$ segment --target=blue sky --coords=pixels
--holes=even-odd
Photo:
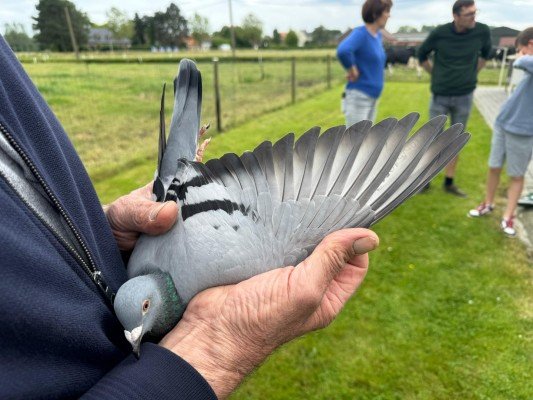
[[[270,34],[275,27],[280,31],[286,31],[290,29],[311,31],[319,25],[323,25],[328,28],[344,30],[362,23],[360,11],[363,0],[232,0],[234,22],[237,26],[246,14],[253,13],[264,23],[264,32]],[[451,21],[451,8],[454,1],[440,0],[394,0],[392,15],[386,28],[391,32],[395,32],[401,25],[411,25],[419,28],[422,25],[438,24]],[[533,0],[479,0],[475,3],[480,11],[478,21],[497,26],[506,26],[522,29],[533,25]],[[87,14],[94,23],[102,23],[106,22],[106,11],[114,6],[124,11],[131,17],[137,12],[141,15],[151,15],[157,11],[164,11],[172,1],[169,0],[73,0],[76,7]],[[196,12],[208,18],[211,30],[217,30],[229,22],[228,0],[183,0],[175,2],[186,17],[190,17]],[[6,23],[18,22],[24,25],[27,32],[31,34],[31,16],[36,15],[35,6],[38,0],[0,0],[0,32],[4,32]]]

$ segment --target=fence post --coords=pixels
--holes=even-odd
[[[217,124],[217,130],[218,132],[222,132],[222,126],[220,104],[219,78],[218,69],[218,62],[219,62],[218,58],[213,58],[214,74],[214,81],[215,103],[215,108]]]
[[[504,72],[505,70],[507,56],[508,52],[508,48],[506,47],[504,47],[502,58],[502,62],[499,76],[498,87],[499,87],[502,85]]]
[[[327,57],[327,78],[326,76],[327,82],[327,88],[330,89],[331,89],[331,55],[328,54]]]
[[[294,104],[296,100],[296,60],[294,56],[293,56],[291,60],[291,102]]]
[[[67,7],[65,7],[64,10],[68,27],[72,46],[75,53],[76,58],[78,61],[80,57],[79,50],[73,29],[69,12]]]
[[[263,54],[259,53],[258,58],[258,60],[260,68],[260,80],[263,81],[265,77],[264,70],[262,55]]]

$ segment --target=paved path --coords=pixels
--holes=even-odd
[[[487,123],[492,129],[495,119],[503,102],[507,99],[508,95],[502,87],[488,86],[481,86],[476,89],[474,93],[474,98],[475,104]],[[520,238],[529,248],[533,250],[533,207],[519,207],[517,211],[517,231]],[[525,185],[523,194],[533,193],[533,160],[529,165],[525,180]]]

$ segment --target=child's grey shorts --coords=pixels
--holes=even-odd
[[[515,134],[505,131],[495,125],[493,132],[489,162],[489,168],[502,168],[505,161],[506,163],[506,168],[508,176],[517,177],[524,176],[532,155],[533,145],[533,136],[528,136]]]

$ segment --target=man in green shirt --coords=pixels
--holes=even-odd
[[[429,35],[419,49],[418,54],[419,62],[426,71],[431,74],[431,87],[432,97],[430,107],[430,118],[441,114],[449,115],[452,124],[461,123],[466,127],[473,100],[473,92],[477,83],[477,74],[484,66],[491,50],[490,30],[487,25],[475,21],[477,11],[474,0],[457,0],[453,6],[453,22],[438,26]],[[454,183],[454,177],[457,164],[457,156],[445,167],[445,174],[444,191],[460,197],[467,197]],[[428,57],[433,51],[433,63]]]

